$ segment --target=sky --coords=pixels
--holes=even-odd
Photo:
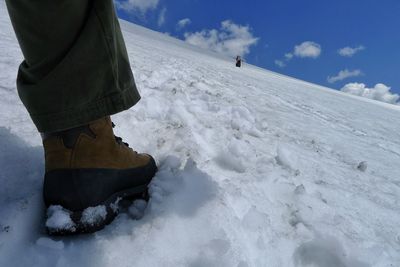
[[[195,45],[232,57],[239,54],[243,56],[248,63],[290,76],[347,92],[391,103],[398,103],[400,91],[400,0],[337,0],[333,1],[323,0],[319,1],[311,0],[255,0],[251,1],[213,0],[115,0],[118,14],[121,18],[157,31],[165,33]]]

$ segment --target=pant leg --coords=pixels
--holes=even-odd
[[[90,121],[128,109],[139,101],[140,97],[133,78],[126,49],[112,0],[6,0],[10,16],[21,48],[25,59],[21,64],[18,71],[17,84],[18,93],[36,126],[40,132],[48,132],[66,129],[84,124]]]

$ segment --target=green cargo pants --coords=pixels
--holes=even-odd
[[[6,0],[10,16],[21,48],[25,59],[21,64],[18,71],[17,84],[18,93],[36,126],[40,132],[50,132],[66,129],[84,124],[90,121],[128,109],[139,101],[140,97],[136,88],[124,42],[112,0]]]

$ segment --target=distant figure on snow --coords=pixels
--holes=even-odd
[[[240,56],[238,55],[236,58],[236,67],[241,67],[242,64],[242,60]]]

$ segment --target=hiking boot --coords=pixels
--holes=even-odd
[[[131,149],[128,144],[124,143],[121,138],[114,136],[112,123],[109,116],[92,122],[87,125],[60,132],[43,135],[43,144],[45,152],[45,171],[43,194],[47,212],[46,228],[49,234],[56,235],[62,235],[94,232],[103,228],[113,220],[118,213],[118,203],[121,199],[128,198],[134,199],[147,197],[147,188],[157,169],[154,159],[148,154],[139,154]]]

